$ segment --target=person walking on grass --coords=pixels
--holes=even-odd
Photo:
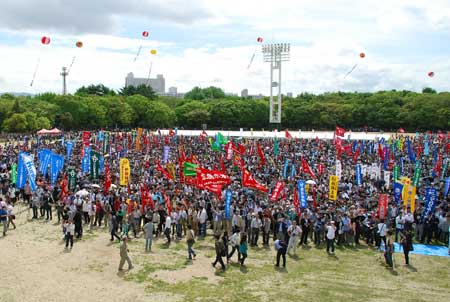
[[[194,230],[193,230],[191,225],[189,223],[188,227],[187,234],[186,234],[188,250],[188,256],[189,260],[191,260],[193,256],[194,261],[196,257],[196,254],[192,247],[195,242],[195,235]]]
[[[281,256],[283,259],[283,268],[287,267],[286,266],[286,260],[287,246],[285,241],[284,241],[282,237],[281,239],[277,239],[274,243],[275,250],[277,251],[276,262],[276,267],[279,267]]]
[[[412,235],[411,231],[407,231],[403,232],[400,232],[400,238],[401,238],[400,242],[402,246],[404,254],[405,260],[405,264],[408,265],[409,265],[409,252],[413,250],[412,239]]]
[[[73,239],[75,231],[75,226],[72,220],[67,220],[64,225],[65,235],[65,248],[68,249],[70,242],[70,249],[74,248],[73,247]]]
[[[126,261],[128,265],[128,270],[131,270],[133,267],[131,260],[128,254],[129,250],[127,245],[128,239],[126,236],[123,236],[120,245],[120,262],[118,270],[120,271],[123,270],[123,267]]]
[[[16,226],[14,222],[15,218],[14,209],[14,207],[12,203],[8,204],[6,209],[7,209],[8,220],[7,224],[7,228],[9,229],[9,225],[12,224],[13,228],[16,229]]]
[[[150,219],[143,227],[145,238],[146,243],[145,248],[146,251],[151,251],[152,242],[153,234],[153,223]]]
[[[336,231],[335,221],[331,221],[327,226],[326,228],[327,232],[326,235],[327,249],[327,253],[329,253],[331,248],[331,253],[334,253],[334,243]]]
[[[230,243],[232,247],[232,249],[228,256],[227,262],[229,263],[231,260],[231,258],[237,250],[238,257],[238,261],[240,264],[241,257],[240,250],[239,252],[240,239],[240,235],[239,228],[235,228],[235,232],[233,234],[230,238]]]
[[[302,234],[302,230],[297,224],[295,220],[291,223],[293,224],[288,228],[289,240],[289,242],[287,248],[287,252],[288,254],[290,250],[293,249],[293,255],[296,255],[296,253],[298,242],[298,237]]]
[[[394,247],[392,239],[392,232],[389,230],[387,233],[386,247],[385,250],[384,255],[386,263],[390,268],[393,268],[393,255]],[[410,232],[409,230],[406,231]]]
[[[215,236],[215,244],[216,258],[214,262],[212,262],[212,266],[215,267],[218,261],[221,265],[223,272],[226,268],[222,258],[224,256],[226,256],[225,252],[225,248],[223,240],[219,237],[221,236],[217,234]]]
[[[247,241],[247,235],[244,233],[242,233],[240,242],[239,247],[239,251],[241,255],[240,265],[242,266],[246,266],[244,264],[245,260],[247,257],[247,252],[248,248]]]

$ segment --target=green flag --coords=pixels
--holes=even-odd
[[[68,170],[68,187],[70,191],[74,192],[76,188],[77,182],[77,174],[74,168],[72,168]]]
[[[100,158],[100,154],[97,152],[91,150],[90,157],[90,177],[93,179],[98,179],[99,177],[99,172]]]
[[[105,132],[104,135],[102,147],[102,152],[103,154],[107,154],[108,153],[109,141],[109,133],[107,132]]]
[[[221,151],[221,150],[220,146],[217,145],[215,141],[212,140],[212,138],[209,138],[210,145],[213,151]]]
[[[274,146],[274,155],[277,156],[278,156],[279,152],[279,147],[278,140],[275,139]]]
[[[217,139],[216,143],[220,146],[221,145],[227,144],[228,142],[228,141],[219,131],[217,134]]]
[[[184,162],[184,176],[190,177],[194,176],[194,178],[197,174],[197,171],[198,165],[188,162]]]
[[[416,167],[413,178],[413,186],[418,187],[419,185],[420,177],[421,173],[421,169],[420,168],[416,166]]]
[[[11,174],[10,179],[11,177],[11,182],[12,184],[16,184],[17,178],[17,165],[15,162],[11,167]]]
[[[394,182],[398,180],[399,178],[399,168],[398,166],[394,166],[393,173],[393,178]]]

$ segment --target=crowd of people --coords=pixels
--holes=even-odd
[[[296,255],[298,246],[309,245],[324,247],[331,256],[335,251],[335,245],[355,246],[366,244],[385,251],[386,263],[392,267],[393,242],[399,242],[403,247],[406,265],[414,242],[430,244],[449,244],[449,231],[450,219],[448,190],[446,180],[450,174],[449,162],[450,136],[422,133],[410,138],[395,136],[386,141],[352,141],[345,138],[332,140],[284,138],[229,138],[226,143],[204,132],[199,136],[182,137],[171,132],[167,135],[145,131],[138,135],[134,132],[108,132],[108,136],[92,131],[87,142],[83,132],[68,132],[62,137],[39,137],[35,141],[20,135],[0,145],[0,219],[5,237],[11,228],[16,229],[14,206],[19,202],[26,203],[32,219],[57,220],[62,227],[66,248],[73,248],[74,238],[81,238],[85,229],[108,228],[111,241],[120,240],[121,270],[126,260],[131,270],[132,264],[127,252],[127,242],[130,238],[145,237],[145,251],[151,251],[153,238],[162,236],[170,246],[173,240],[186,240],[188,259],[196,259],[195,242],[209,233],[214,236],[216,256],[213,266],[219,264],[224,271],[236,253],[238,263],[244,267],[249,250],[258,246],[273,246],[277,252],[276,265],[286,267],[286,254]],[[35,167],[40,166],[38,153],[42,148],[65,156],[64,168],[52,186],[50,173],[37,173],[34,192],[28,178],[23,187],[17,189],[13,174],[13,165],[18,163],[19,151],[34,155]],[[421,169],[420,183],[415,187],[417,198],[414,205],[396,200],[393,185],[396,180],[393,172],[384,177],[382,170],[391,172],[401,165],[401,176],[412,178],[417,168]],[[220,185],[218,190],[199,185],[195,180],[184,175],[186,162],[229,177],[228,183]],[[85,146],[102,154],[103,165],[97,179],[81,168]],[[127,158],[130,164],[130,174],[126,184],[121,186],[121,158]],[[427,188],[435,188],[438,194],[431,210],[426,207],[425,197]],[[307,180],[306,203],[298,201],[298,180]],[[330,176],[340,174],[335,198],[330,197]],[[67,176],[69,169],[76,170],[76,187],[68,189]],[[259,186],[248,187],[244,181],[244,170],[248,172]],[[379,194],[388,194],[387,208],[380,212]],[[355,165],[368,166],[357,181]],[[380,146],[388,146],[390,153],[387,160],[384,151],[379,152]],[[71,155],[67,154],[67,142],[73,142]],[[278,183],[282,183],[280,194],[274,194]],[[423,152],[424,143],[431,152]]]

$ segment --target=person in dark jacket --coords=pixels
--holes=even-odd
[[[225,270],[225,265],[222,258],[223,256],[227,256],[225,254],[225,248],[223,240],[220,239],[220,235],[215,235],[215,244],[216,258],[214,262],[212,262],[212,265],[214,268],[218,261],[221,264],[222,270]]]
[[[413,250],[412,239],[412,235],[411,231],[406,231],[404,232],[400,232],[401,244],[402,244],[405,260],[405,264],[408,265],[409,265],[409,252]]]
[[[280,261],[280,257],[284,258],[283,259],[283,266],[285,269],[286,265],[286,258],[287,246],[286,242],[282,239],[277,239],[274,244],[277,251],[276,262],[276,266],[279,267]]]

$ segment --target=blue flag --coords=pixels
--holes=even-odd
[[[283,178],[285,179],[287,178],[287,174],[288,170],[289,159],[285,159],[283,170]]]
[[[450,177],[448,177],[445,182],[444,198],[445,197],[448,195],[450,188]]]
[[[99,170],[102,172],[104,172],[104,157],[102,156],[100,156],[99,165]]]
[[[394,185],[394,199],[397,205],[400,205],[402,197],[401,194],[402,194],[403,186],[401,183],[397,182],[395,182]]]
[[[164,146],[163,155],[163,163],[167,163],[169,158],[170,146]]]
[[[47,149],[43,149],[38,151],[39,171],[39,172],[45,176],[47,174],[49,165],[51,164],[52,151]]]
[[[300,179],[297,183],[298,197],[299,197],[300,205],[301,208],[306,208],[307,206],[307,201],[306,186],[305,181],[301,180]]]
[[[361,186],[362,184],[362,169],[360,164],[358,164],[355,169],[356,183],[357,186]]]
[[[389,153],[389,149],[386,145],[384,148],[384,160],[383,167],[384,171],[387,171],[388,169]]]
[[[296,173],[295,165],[293,163],[291,166],[291,176],[290,174],[292,180],[293,178],[294,180]]]
[[[428,141],[425,141],[424,146],[424,155],[428,156],[429,154],[429,148]]]
[[[17,188],[21,189],[25,186],[26,182],[26,168],[23,162],[22,156],[23,152],[21,152],[19,153],[18,162],[17,169],[18,169],[17,173],[17,177],[16,186]]]
[[[37,172],[34,164],[34,160],[32,156],[26,153],[22,153],[21,155],[23,162],[24,167],[25,165],[28,180],[32,191],[34,192],[36,189],[36,178]]]
[[[403,161],[403,157],[400,157],[400,175],[404,175],[404,168]]]
[[[73,143],[72,141],[68,141],[66,144],[66,156],[67,160],[70,160],[73,147]]]
[[[100,131],[99,130],[97,139],[99,142],[103,141],[104,137],[103,131]]]
[[[413,163],[415,163],[416,159],[415,158],[414,150],[413,152],[411,145],[411,142],[408,138],[407,143],[408,154],[409,160]]]
[[[425,198],[426,204],[425,202],[425,207],[422,213],[421,219],[423,222],[423,220],[428,214],[432,214],[434,211],[437,201],[438,193],[436,189],[434,188],[426,188]]]
[[[230,190],[226,190],[225,199],[225,217],[226,219],[230,219],[231,215],[230,214],[230,209],[232,198],[232,192]]]
[[[64,164],[64,157],[60,155],[56,154],[52,154],[51,157],[51,169],[50,167],[51,175],[51,185],[53,186],[63,168]]]

